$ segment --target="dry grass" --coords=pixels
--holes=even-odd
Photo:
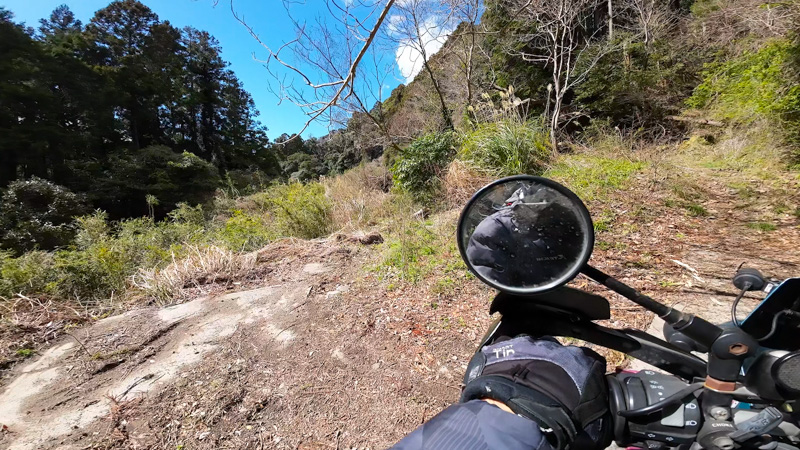
[[[374,226],[380,218],[384,218],[391,213],[388,208],[392,194],[388,192],[391,186],[391,176],[387,168],[381,163],[376,161],[353,169],[341,175],[321,181],[326,188],[326,194],[333,204],[332,213],[333,226],[341,231],[351,231],[360,230],[365,227]]]
[[[31,298],[18,294],[16,298],[0,299],[0,373],[15,363],[35,354],[38,349],[59,337],[66,327],[73,326],[90,320],[90,315],[87,308],[63,299],[55,301],[49,298]]]
[[[726,46],[733,49],[738,53],[750,51],[757,48],[767,39],[785,37],[792,32],[800,14],[795,2],[784,2],[766,3],[761,0],[710,0],[703,2],[699,2],[692,8],[697,18],[692,24],[692,38],[705,46]]]
[[[443,186],[447,205],[452,208],[462,208],[477,190],[494,180],[495,178],[471,166],[467,163],[460,160],[454,160],[448,167],[443,180]]]
[[[187,288],[228,281],[244,277],[255,269],[257,261],[256,253],[239,254],[217,246],[193,246],[186,257],[179,259],[173,257],[173,261],[164,268],[142,269],[133,277],[133,285],[158,304],[163,306],[180,300],[183,290]]]

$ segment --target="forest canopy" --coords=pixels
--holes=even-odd
[[[0,87],[0,188],[15,180],[39,177],[83,195],[92,207],[106,209],[114,218],[147,214],[146,194],[159,198],[158,215],[162,215],[174,206],[179,193],[194,201],[210,197],[227,173],[239,171],[260,171],[275,177],[281,172],[275,152],[270,149],[265,127],[259,122],[252,98],[222,58],[218,41],[206,32],[190,28],[178,29],[135,0],[116,1],[96,13],[87,25],[80,22],[66,5],[58,7],[35,29],[16,24],[10,11],[0,11],[1,70],[5,75]]]

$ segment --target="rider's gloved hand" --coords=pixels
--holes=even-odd
[[[534,420],[555,449],[576,449],[603,448],[610,443],[610,438],[606,436],[610,428],[609,420],[607,387],[604,376],[606,363],[604,359],[592,350],[581,347],[564,346],[551,339],[537,339],[523,335],[513,338],[501,338],[477,352],[469,363],[464,380],[465,386],[460,401],[465,402],[476,399],[488,399],[505,405],[516,414]]]

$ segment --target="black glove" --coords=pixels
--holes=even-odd
[[[460,401],[465,402],[475,399],[490,398],[506,404],[514,413],[534,420],[546,434],[555,449],[572,449],[605,448],[610,442],[607,386],[605,380],[605,359],[591,350],[583,347],[563,346],[553,339],[537,339],[522,335],[512,339],[500,338],[493,343],[482,348],[470,361],[464,379],[465,386]]]

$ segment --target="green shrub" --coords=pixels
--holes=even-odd
[[[708,50],[695,47],[691,53],[685,51],[669,39],[657,39],[647,44],[641,41],[642,36],[623,31],[615,32],[611,46],[605,41],[598,42],[581,54],[576,64],[576,73],[588,70],[588,74],[575,90],[575,102],[580,105],[581,110],[591,116],[593,121],[602,118],[609,119],[621,128],[660,125],[665,115],[674,113],[674,108],[688,97],[697,83],[697,71],[701,69],[701,61],[707,61]],[[604,55],[598,59],[599,53]]]
[[[149,217],[135,218],[117,222],[110,232],[107,228],[105,234],[99,232],[95,242],[110,242],[117,251],[123,253],[130,263],[131,270],[141,267],[158,267],[169,262],[175,257],[181,257],[185,253],[183,249],[185,245],[205,242],[212,239],[212,235],[208,233],[203,210],[199,205],[194,207],[184,204],[179,204],[177,208],[168,214],[167,220],[157,222]],[[90,223],[99,219],[94,218],[90,220],[82,218],[82,229],[90,230],[93,226],[101,229],[102,225]],[[108,236],[109,232],[113,233],[111,237]]]
[[[174,223],[179,224],[187,224],[201,226],[205,225],[205,216],[203,208],[200,204],[193,207],[186,203],[179,203],[176,209],[172,211],[168,214],[169,219]]]
[[[255,168],[248,170],[231,170],[227,171],[224,178],[225,190],[230,193],[236,193],[240,195],[247,195],[255,193],[265,189],[270,185],[275,176],[274,174],[268,173]]]
[[[0,297],[9,298],[19,293],[26,295],[44,292],[48,290],[50,284],[55,281],[54,272],[54,261],[52,253],[40,251],[31,251],[15,258],[10,251],[0,251]]]
[[[457,219],[457,215],[448,213],[437,215],[429,219],[423,220],[411,217],[415,204],[408,197],[398,196],[393,205],[396,219],[389,226],[386,233],[386,240],[382,247],[382,262],[376,268],[382,278],[401,279],[415,283],[424,279],[445,277],[455,280],[460,280],[467,276],[468,272],[459,252],[456,241],[452,235]]]
[[[119,296],[125,289],[127,280],[135,271],[135,263],[113,240],[95,244],[83,250],[63,250],[55,253],[55,268],[59,277],[48,291],[53,294],[69,298],[73,298],[85,303],[89,301],[107,299],[113,296]]]
[[[408,192],[418,201],[425,203],[432,201],[440,186],[440,178],[446,167],[452,160],[455,154],[456,136],[451,132],[427,134],[415,140],[409,145],[401,150],[392,168],[393,178],[395,185]]]
[[[646,165],[641,162],[622,159],[581,155],[571,155],[568,157],[562,158],[546,172],[545,176],[552,178],[563,183],[576,193],[583,200],[589,202],[596,200],[603,200],[611,190],[622,188],[632,174],[643,169]]]
[[[219,237],[227,248],[236,251],[251,251],[262,247],[277,236],[269,230],[269,224],[264,222],[260,217],[237,210],[225,223],[218,233]]]
[[[93,214],[76,218],[79,227],[73,248],[56,252],[54,258],[55,281],[48,286],[47,293],[77,299],[81,301],[93,300],[107,297],[114,292],[118,293],[124,289],[126,277],[133,273],[134,268],[129,266],[131,258],[122,251],[121,247],[111,234],[111,229],[107,221],[107,213],[98,211]]]
[[[782,121],[787,120],[798,121],[796,117],[800,102],[800,88],[794,80],[789,66],[794,48],[793,44],[787,40],[771,41],[756,53],[748,53],[732,60],[707,65],[703,73],[704,81],[696,87],[693,94],[687,101],[688,106],[696,108],[709,107],[718,117],[740,123],[749,123],[760,117]]]
[[[178,153],[165,146],[152,146],[133,151],[128,150],[115,152],[109,157],[112,168],[107,173],[95,174],[96,181],[89,195],[95,199],[94,203],[110,213],[112,217],[144,216],[150,212],[146,199],[148,195],[154,196],[158,203],[154,210],[156,217],[162,218],[180,203],[202,204],[211,199],[221,182],[217,168],[212,164],[189,152]]]
[[[92,215],[79,217],[75,220],[79,225],[73,248],[55,253],[54,258],[55,279],[48,285],[47,293],[86,301],[106,299],[113,295],[118,296],[126,289],[130,277],[141,268],[156,268],[184,255],[183,247],[187,244],[209,239],[205,232],[205,224],[202,208],[180,205],[165,221],[155,222],[150,217],[130,219],[110,225],[106,212],[98,211]]]
[[[190,224],[183,224],[166,221],[156,223],[150,217],[124,220],[116,224],[115,231],[112,241],[115,248],[126,255],[133,265],[147,267],[154,267],[170,260],[173,254],[177,252],[180,257],[180,248],[184,243],[193,241],[193,236],[201,236],[204,227]]]
[[[76,217],[76,222],[78,225],[78,231],[75,238],[75,244],[78,249],[85,249],[90,247],[95,244],[103,242],[109,239],[110,229],[108,222],[108,216],[106,212],[97,209],[93,214],[84,216]]]
[[[548,133],[543,125],[537,122],[522,123],[514,120],[504,120],[499,122],[482,124],[478,125],[476,129],[465,137],[459,157],[474,166],[497,176],[506,176],[520,174],[540,175],[544,170],[551,156]]]
[[[424,274],[422,259],[436,253],[435,243],[435,237],[428,229],[429,223],[417,222],[402,230],[387,243],[387,249],[384,255],[383,266],[394,271],[401,278],[412,281],[418,281]]]
[[[92,214],[75,218],[75,236],[71,246],[53,253],[34,251],[15,257],[11,251],[0,251],[0,297],[10,298],[16,294],[37,295],[44,294],[73,299],[88,304],[121,296],[128,288],[133,276],[145,269],[157,273],[177,260],[179,266],[186,258],[203,259],[219,254],[230,260],[234,254],[217,246],[224,245],[234,252],[244,252],[254,250],[281,236],[313,238],[325,235],[331,230],[331,205],[320,183],[277,185],[237,203],[247,205],[249,209],[226,208],[218,214],[221,218],[209,222],[202,207],[182,204],[168,214],[166,220],[156,221],[150,216],[109,223],[108,214],[99,210]],[[206,255],[197,249],[218,249]]]
[[[390,223],[386,232],[386,242],[382,245],[383,251],[381,264],[377,267],[383,276],[398,278],[413,282],[420,281],[429,271],[429,258],[435,258],[436,253],[446,245],[438,238],[434,224],[431,219],[421,220],[413,216],[413,212],[417,207],[412,197],[408,194],[401,193],[396,195],[389,207],[395,220]],[[449,238],[445,242],[454,240]]]
[[[324,188],[322,184],[314,182],[306,184],[298,183],[275,185],[264,192],[251,197],[254,201],[270,214],[273,220],[272,224],[277,235],[298,237],[309,239],[327,235],[331,230],[332,223],[331,210],[332,206],[330,200],[326,197]]]
[[[168,214],[166,220],[156,221],[150,216],[109,223],[108,214],[99,210],[90,215],[75,218],[75,237],[71,246],[54,253],[32,251],[15,258],[11,251],[0,251],[0,297],[10,298],[16,294],[37,295],[44,294],[74,299],[87,304],[120,296],[126,292],[133,277],[143,269],[157,272],[177,260],[182,261],[186,258],[198,258],[198,249],[219,248],[221,244],[235,252],[244,252],[256,249],[281,236],[312,238],[326,235],[331,229],[331,205],[320,183],[296,184],[273,186],[266,191],[235,203],[245,204],[249,209],[226,208],[218,213],[222,220],[207,221],[203,207],[181,204]]]
[[[291,181],[300,182],[306,182],[310,180],[315,179],[326,173],[326,167],[316,156],[300,152],[288,156],[285,161],[281,164],[283,172],[287,175]]]
[[[36,249],[49,250],[69,244],[75,233],[74,217],[85,213],[87,209],[80,197],[63,187],[41,178],[33,177],[27,180],[20,180],[12,182],[4,193],[0,202],[0,243],[2,247],[11,249],[18,253],[28,250]]]

